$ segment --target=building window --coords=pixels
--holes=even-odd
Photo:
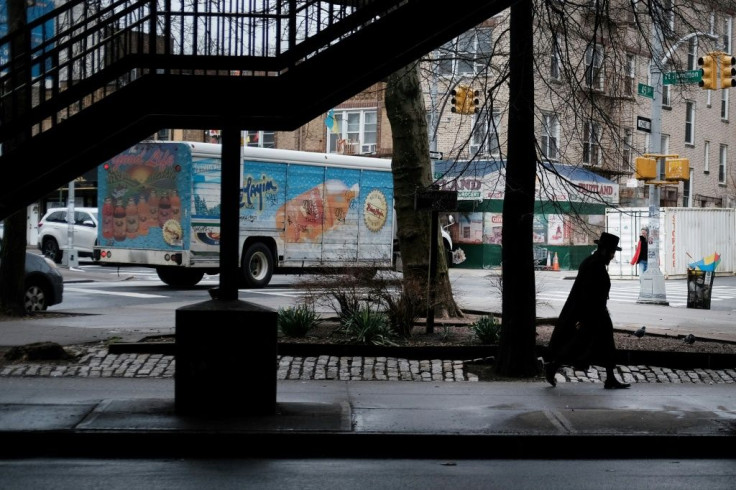
[[[725,53],[731,53],[731,47],[732,25],[732,16],[724,16],[723,21],[723,30],[721,33],[721,45]]]
[[[544,114],[542,117],[541,152],[541,154],[549,160],[555,161],[559,159],[558,149],[559,147],[559,133],[560,129],[559,124],[559,117],[555,114]]]
[[[602,90],[604,81],[603,74],[603,47],[597,44],[595,45],[589,45],[586,50],[585,59],[585,82],[587,86],[593,89]]]
[[[674,4],[673,0],[664,0],[663,4],[664,10],[664,14],[666,22],[666,26],[668,29],[669,33],[673,33],[675,25],[675,15]]]
[[[335,109],[333,128],[326,133],[328,142],[327,149],[328,153],[359,154],[371,154],[376,152],[377,146],[377,113],[376,109],[358,110],[354,109],[348,110]]]
[[[636,72],[635,56],[631,54],[626,54],[626,75],[624,91],[626,96],[633,96],[635,92]]]
[[[671,105],[671,85],[665,85],[661,85],[662,89],[662,105],[668,107]],[[652,74],[653,62],[650,62],[649,74],[648,75],[647,82],[650,87],[653,83]],[[671,66],[665,65],[661,71],[666,72],[671,71]]]
[[[682,203],[683,207],[692,207],[692,192],[694,185],[693,178],[694,180],[694,170],[691,168],[689,172],[689,181],[684,182],[683,191],[683,199]]]
[[[667,107],[671,106],[671,85],[662,85],[662,105]],[[664,72],[671,71],[671,66],[667,64],[664,68]]]
[[[172,139],[172,131],[169,129],[162,129],[157,132],[155,136],[155,140],[160,141],[171,141]]]
[[[697,36],[694,36],[689,39],[688,44],[687,65],[689,70],[694,70],[698,69],[697,61],[698,57],[698,40]]]
[[[627,171],[632,168],[633,146],[633,130],[629,128],[624,130],[624,136],[622,148],[622,167],[623,171]]]
[[[552,42],[550,60],[550,78],[554,80],[559,80],[560,76],[561,59],[560,54],[559,37],[557,33],[554,33],[552,37]]]
[[[488,68],[490,61],[492,28],[483,27],[469,30],[437,49],[438,63],[438,71],[440,75],[457,77],[477,75]]]
[[[245,133],[245,146],[252,147],[275,148],[275,133],[273,132],[252,130],[247,130]]]
[[[726,182],[727,151],[728,149],[727,145],[720,145],[719,160],[719,173],[718,180],[720,184],[725,184]]]
[[[729,117],[729,90],[721,90],[721,120],[727,121]]]
[[[705,140],[704,145],[704,165],[703,170],[705,174],[709,174],[709,163],[710,145],[710,141]]]
[[[695,108],[695,103],[689,100],[686,104],[686,110],[685,133],[685,144],[694,144],[694,130]]]
[[[584,126],[584,137],[585,139],[583,143],[583,163],[593,165],[599,165],[601,156],[600,153],[600,133],[601,133],[599,124],[592,122],[586,122]]]
[[[485,107],[475,117],[469,151],[474,155],[481,154],[496,156],[500,156],[499,130],[501,119],[501,112],[495,109],[491,114]]]

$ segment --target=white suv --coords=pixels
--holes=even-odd
[[[38,247],[46,257],[52,258],[56,263],[62,262],[63,250],[67,247],[69,226],[67,222],[67,208],[50,208],[38,223]],[[73,230],[73,245],[79,256],[93,257],[93,248],[97,241],[98,208],[74,207],[75,216]]]

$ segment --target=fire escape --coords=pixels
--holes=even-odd
[[[0,218],[4,218],[162,128],[212,129],[227,125],[281,131],[295,129],[433,49],[508,7],[512,0],[463,2],[462,8],[449,0],[250,0],[239,2],[224,0],[181,2],[169,0],[72,0],[10,30],[0,41],[0,143],[2,147],[0,166],[5,176],[0,182]]]

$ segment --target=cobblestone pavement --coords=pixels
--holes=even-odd
[[[325,356],[314,357],[277,356],[277,376],[279,380],[335,380],[479,382],[479,376],[469,372],[469,362],[460,360],[413,360],[390,357]],[[110,354],[106,347],[87,347],[78,351],[79,356],[73,361],[6,362],[0,369],[0,376],[26,377],[31,376],[60,377],[86,377],[173,378],[175,373],[175,361],[172,355],[138,353]],[[635,366],[618,366],[618,376],[626,383],[736,383],[736,367],[731,369],[699,369],[685,370],[639,365]],[[564,367],[557,374],[557,382],[586,382],[599,383],[605,381],[605,369],[598,367],[593,367],[587,371],[578,371]]]

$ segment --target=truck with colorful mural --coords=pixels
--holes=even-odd
[[[310,268],[352,269],[356,268],[383,269],[392,267],[394,234],[393,185],[390,162],[386,159],[249,147],[242,148],[239,248],[243,287],[254,288],[266,287],[274,273]],[[160,279],[171,287],[193,287],[207,274],[219,273],[221,161],[220,144],[185,142],[146,142],[135,145],[101,165],[98,171],[99,234],[94,253],[101,265],[135,265],[155,268]]]

